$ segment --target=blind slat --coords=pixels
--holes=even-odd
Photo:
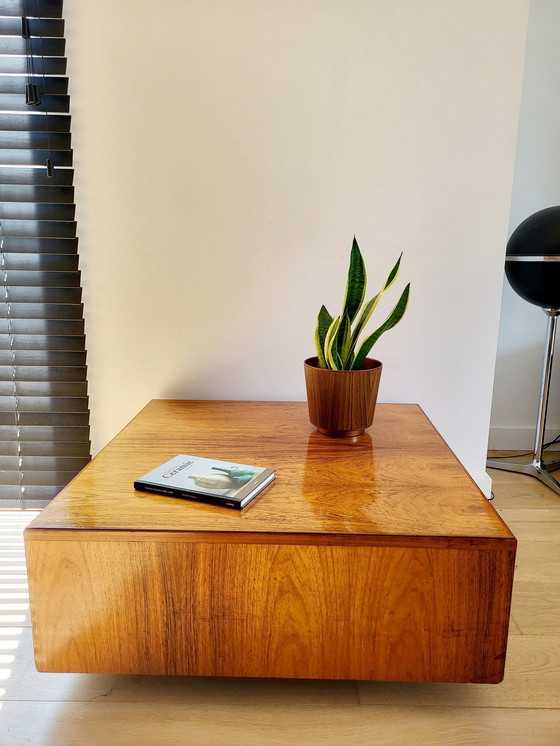
[[[41,112],[24,114],[14,113],[0,113],[0,130],[52,132],[57,132],[66,133],[70,131],[70,115],[64,114],[46,114]]]
[[[12,397],[16,391],[18,396],[58,397],[74,398],[77,397],[87,398],[87,384],[84,382],[37,382],[15,381],[0,381],[0,397]]]
[[[35,83],[38,87],[41,95],[44,94],[67,95],[68,91],[68,78],[61,76],[42,76],[35,79]],[[16,93],[25,95],[25,89],[26,85],[29,81],[27,75],[0,75],[0,93]]]
[[[9,289],[9,299],[11,303],[52,303],[75,304],[81,303],[81,287],[52,287],[14,286]],[[0,298],[5,300],[5,292],[0,288]]]
[[[10,456],[43,456],[84,457],[89,458],[90,450],[90,441],[85,441],[69,442],[65,441],[61,442],[47,441],[23,441],[7,440],[5,441],[0,441],[0,453]]]
[[[71,150],[71,133],[37,132],[0,131],[0,160],[2,149],[13,150],[11,149],[46,150],[52,149],[56,151]]]
[[[28,15],[29,17],[52,18],[61,18],[63,4],[62,0],[0,0],[0,16],[21,16]]]
[[[46,167],[18,167],[0,166],[0,184],[4,185],[21,184],[69,186],[73,183],[73,169],[67,168],[54,168],[54,177],[49,178]]]
[[[11,381],[14,376],[18,382],[26,381],[33,382],[85,382],[86,378],[87,370],[85,366],[73,366],[69,365],[56,367],[52,367],[37,365],[24,366],[0,365],[0,381],[4,382]]]
[[[0,425],[0,440],[5,441],[17,441],[19,437],[21,442],[43,443],[88,442],[89,436],[89,430],[88,426],[67,426],[63,425],[59,426],[47,425],[20,425],[19,429],[13,422],[4,425]]]
[[[0,350],[10,350],[10,352],[25,351],[79,351],[85,347],[85,341],[83,335],[53,335],[51,336],[16,334],[8,336],[0,334]]]
[[[47,238],[47,237],[62,238],[74,238],[76,235],[76,221],[70,221],[20,220],[2,219],[2,230],[4,236],[33,236]]]
[[[86,365],[86,354],[84,350],[76,351],[36,350],[15,350],[13,353],[8,350],[0,350],[0,366],[14,365],[47,367],[56,366],[68,366],[72,367],[76,366],[80,367]]]
[[[56,253],[60,254],[67,253],[77,253],[78,238],[60,238],[16,237],[5,237],[4,242],[3,251],[6,255],[11,252],[20,253]]]
[[[19,418],[19,422],[20,426],[35,426],[39,425],[44,426],[63,426],[86,427],[89,423],[88,412],[63,413],[57,412],[22,412]],[[14,424],[14,412],[0,412],[0,425],[10,425]]]
[[[71,186],[48,186],[26,185],[6,185],[2,187],[2,201],[54,203],[74,203],[74,188]]]
[[[59,472],[70,472],[77,473],[86,466],[90,459],[82,457],[46,456],[23,456],[21,460],[21,468],[26,471]],[[18,457],[4,455],[0,455],[0,471],[7,470],[17,471],[19,467]]]
[[[0,56],[0,74],[13,74],[26,75],[28,71],[28,59],[26,55],[12,56]],[[41,67],[40,68],[41,75],[65,75],[67,66],[66,58],[62,57],[42,57],[40,60]]]
[[[76,225],[75,221],[16,220],[7,219],[2,221],[2,225],[5,231],[5,237],[14,236],[48,238],[75,238],[76,230]]]
[[[29,30],[31,36],[50,37],[64,37],[64,21],[60,19],[31,18],[28,22]],[[21,17],[2,17],[0,20],[0,35],[15,36],[22,36],[22,26]]]
[[[42,69],[41,60],[42,56],[53,57],[64,57],[65,51],[65,40],[62,38],[42,38],[32,37],[28,39],[11,35],[9,38],[4,38],[0,47],[1,51],[0,54],[11,55],[25,55],[39,58],[34,61],[34,74],[41,74]]]
[[[25,271],[9,270],[4,272],[0,278],[0,287],[11,286],[13,292],[20,287],[25,287],[29,289],[36,287],[46,290],[52,288],[59,290],[69,289],[79,287],[80,283],[80,275],[79,271],[73,272],[55,272]]]
[[[26,470],[22,472],[22,477],[20,480],[18,471],[0,471],[0,484],[5,485],[19,485],[54,486],[68,483],[80,470],[72,470],[68,472],[58,471],[40,471]]]
[[[12,270],[53,271],[77,271],[78,267],[78,258],[76,254],[25,254],[12,253],[6,255],[4,259],[4,269]]]
[[[48,319],[77,320],[81,320],[83,315],[83,304],[78,304],[74,305],[57,303],[10,303],[9,310],[9,315],[15,319],[38,319],[43,320]],[[5,319],[8,315],[8,304],[5,302],[0,302],[0,317]]]
[[[37,487],[26,487],[17,500],[17,507],[24,509],[39,509],[47,505],[58,493],[62,489],[63,485],[50,487],[41,486]],[[0,485],[0,508],[14,508],[14,487],[8,486]]]
[[[14,334],[42,335],[47,336],[84,336],[84,324],[83,320],[54,320],[36,319],[0,318],[0,335],[5,335],[9,333]]]
[[[71,150],[10,149],[0,149],[0,165],[21,166],[35,165],[46,166],[47,157],[52,160],[53,166],[58,167],[63,166],[67,167],[72,165],[73,155]]]
[[[62,413],[70,414],[88,412],[88,401],[87,397],[77,397],[71,398],[67,397],[47,396],[43,397],[33,396],[23,396],[16,399],[11,395],[9,396],[0,396],[0,412],[5,413],[12,413],[18,410],[18,418],[23,413],[29,414]]]
[[[21,495],[17,502],[17,509],[35,510],[39,510],[45,507],[49,504],[50,500],[31,500],[27,499]],[[9,500],[5,500],[0,497],[0,509],[14,509],[15,505],[13,497]]]
[[[50,112],[67,113],[69,110],[69,97],[66,95],[55,95],[45,94],[40,96],[40,103],[31,107],[26,102],[24,91],[20,93],[17,92],[13,93],[0,93],[0,109],[8,111],[23,112],[29,113],[32,112]]]
[[[43,203],[30,203],[0,202],[0,220],[7,220],[68,221],[73,221],[75,216],[75,206],[71,204]]]

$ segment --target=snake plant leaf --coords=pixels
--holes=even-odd
[[[351,369],[354,370],[359,369],[373,346],[382,334],[396,325],[402,318],[406,310],[408,304],[410,287],[410,282],[405,288],[399,300],[383,324],[367,338],[363,342],[355,356]]]
[[[397,261],[391,270],[386,280],[384,285],[376,296],[375,296],[363,307],[362,312],[353,332],[351,343],[351,351],[353,351],[359,337],[372,315],[380,300],[382,295],[395,281],[398,276],[402,254],[402,252]]]
[[[333,319],[324,305],[322,305],[318,315],[316,328],[315,331],[315,345],[320,367],[327,368],[327,364],[324,352],[325,340],[327,332],[331,324]]]
[[[333,318],[333,320],[326,334],[324,351],[327,367],[333,370],[339,369],[338,354],[336,346],[337,334],[341,321],[340,317]]]
[[[389,274],[381,293],[385,292],[395,281],[398,275],[400,267],[402,256],[402,251],[400,256]]]
[[[365,327],[377,305],[381,297],[383,291],[381,291],[375,296],[363,307],[362,312],[352,334],[350,349],[350,352],[353,352],[359,337],[362,331]]]
[[[351,251],[346,290],[343,305],[342,316],[347,313],[352,323],[356,317],[363,302],[366,290],[366,273],[365,264],[357,242],[355,237],[354,237]]]
[[[348,359],[350,355],[351,341],[352,337],[351,332],[351,324],[350,319],[347,313],[345,313],[341,321],[337,335],[338,339],[338,344],[337,348],[340,359],[340,369],[347,369],[347,365],[350,361]]]

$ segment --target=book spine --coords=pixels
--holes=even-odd
[[[135,481],[134,486],[135,490],[147,492],[166,496],[170,496],[178,498],[191,500],[195,502],[199,502],[217,505],[238,510],[242,509],[240,503],[234,501],[230,498],[220,495],[213,496],[196,493],[191,493],[171,487],[167,488],[148,485]]]

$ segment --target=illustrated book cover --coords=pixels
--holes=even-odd
[[[190,455],[180,454],[134,481],[134,488],[137,490],[213,504],[236,509],[242,509],[253,499],[276,477],[273,469],[230,462],[219,461]]]

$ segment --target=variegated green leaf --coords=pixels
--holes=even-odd
[[[357,315],[365,297],[366,287],[366,275],[365,264],[355,237],[354,237],[351,251],[346,290],[343,305],[342,316],[347,313],[352,323]]]
[[[352,370],[359,369],[373,346],[382,334],[393,327],[402,319],[407,307],[409,298],[410,283],[405,288],[399,300],[384,323],[368,337],[364,341],[357,352],[351,367]]]
[[[351,352],[353,352],[361,333],[367,324],[379,302],[383,294],[394,282],[398,275],[402,254],[402,252],[397,261],[391,270],[386,280],[384,285],[377,295],[372,298],[363,308],[359,319],[352,334],[351,347]]]
[[[355,346],[362,331],[365,327],[378,303],[383,291],[381,291],[375,296],[363,307],[362,312],[352,334],[350,348],[350,352],[353,353]]]
[[[402,256],[402,251],[400,256],[389,274],[381,293],[390,288],[395,281],[398,275],[400,267]]]
[[[339,369],[339,366],[337,360],[337,353],[336,344],[337,334],[340,323],[340,317],[333,318],[333,320],[327,332],[325,340],[325,356],[327,367],[334,370]]]
[[[327,368],[324,350],[325,346],[325,340],[327,332],[332,322],[332,318],[324,305],[323,305],[319,311],[315,333],[315,345],[320,367]]]
[[[337,348],[340,359],[340,363],[341,369],[346,369],[350,350],[351,340],[351,325],[349,317],[347,313],[345,313],[340,324],[337,337],[338,337],[338,341]]]

